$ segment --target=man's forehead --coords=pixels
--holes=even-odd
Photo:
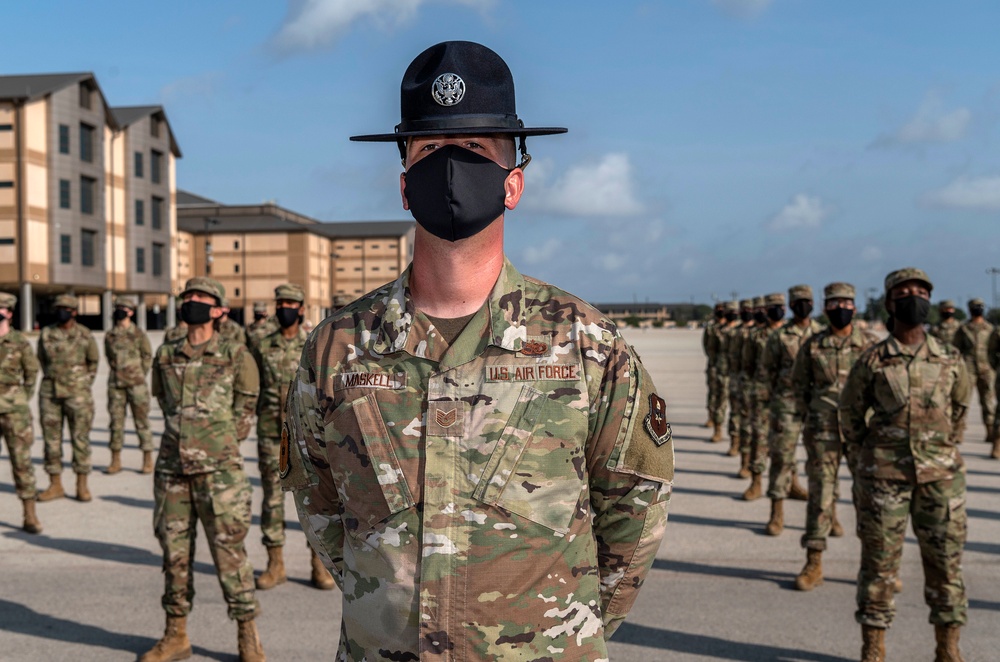
[[[894,292],[905,289],[916,289],[918,288],[925,291],[928,291],[925,283],[917,279],[909,279],[896,284],[892,287],[892,291]]]

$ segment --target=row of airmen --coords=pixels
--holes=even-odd
[[[960,568],[966,533],[964,464],[958,449],[973,383],[979,385],[993,457],[1000,457],[994,420],[993,372],[986,373],[984,365],[1000,360],[1000,334],[987,324],[981,300],[970,301],[971,321],[958,326],[952,302],[942,302],[943,323],[925,334],[933,283],[922,269],[908,268],[889,273],[885,281],[889,336],[883,340],[854,322],[856,289],[850,283],[836,282],[825,286],[823,312],[830,325],[824,328],[813,317],[813,293],[808,285],[792,286],[787,295],[793,318],[785,322],[785,296],[781,293],[716,305],[713,321],[705,329],[703,343],[707,358],[709,426],[714,426],[713,442],[720,442],[728,403],[729,455],[741,455],[740,476],[752,479],[742,498],[752,500],[763,497],[762,476],[770,459],[767,493],[772,505],[766,532],[777,537],[784,528],[784,499],[808,499],[803,545],[807,561],[795,580],[798,590],[810,590],[823,583],[822,558],[829,538],[844,535],[834,508],[839,495],[837,475],[843,457],[851,473],[862,557],[858,580],[856,620],[862,625],[863,660],[884,660],[884,633],[895,615],[894,594],[902,588],[898,573],[907,518],[912,516],[925,567],[925,595],[935,627],[938,660],[961,660],[958,648],[959,627],[966,623],[968,603]],[[801,432],[807,455],[808,492],[796,482],[795,448]]]

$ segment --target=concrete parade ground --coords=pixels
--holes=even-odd
[[[666,536],[635,607],[610,643],[612,662],[698,660],[835,662],[859,659],[861,630],[852,617],[860,547],[854,532],[848,472],[842,467],[839,512],[846,536],[832,540],[824,557],[825,584],[807,594],[794,590],[794,579],[806,559],[798,540],[804,528],[805,502],[786,502],[786,531],[775,539],[764,534],[770,504],[766,498],[748,504],[737,498],[749,482],[734,477],[739,459],[725,456],[728,443],[712,444],[706,427],[704,363],[699,330],[631,330],[626,331],[666,400],[674,434],[677,471]],[[95,500],[86,504],[67,498],[37,505],[44,532],[33,536],[21,531],[21,506],[14,493],[7,448],[0,462],[0,660],[132,660],[151,647],[163,632],[161,552],[152,530],[152,476],[138,474],[141,458],[130,418],[126,426],[125,471],[111,477],[102,473],[109,460],[106,397],[107,366],[103,359],[94,390],[96,414],[92,438],[94,471],[89,484]],[[970,605],[969,624],[962,631],[962,646],[966,661],[1000,660],[1000,461],[990,460],[977,401],[972,404],[963,452],[968,466],[969,535],[963,560]],[[339,638],[340,591],[318,591],[309,585],[309,555],[289,496],[285,502],[289,533],[285,550],[289,583],[257,594],[263,610],[257,622],[269,661],[332,659]],[[229,621],[202,529],[198,532],[194,608],[187,624],[196,660],[236,660],[236,624]],[[887,637],[888,660],[933,660],[934,638],[922,592],[923,578],[919,550],[910,531],[903,554],[903,592],[897,596],[897,618]],[[260,498],[255,435],[241,445],[254,487],[254,523],[246,542],[257,575],[266,566],[266,552],[259,539]],[[39,488],[47,487],[35,396],[35,441],[33,455]],[[64,480],[69,494],[75,494],[68,433],[64,433]],[[152,422],[157,441],[163,422],[154,402]],[[799,474],[804,484],[804,450],[799,446]],[[162,341],[162,332],[150,333],[154,348]]]

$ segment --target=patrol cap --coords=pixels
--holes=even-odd
[[[887,275],[885,279],[885,290],[887,295],[892,288],[899,284],[909,280],[916,280],[923,283],[928,291],[932,291],[933,285],[928,276],[923,270],[913,267],[907,267],[892,272]]]
[[[132,300],[123,296],[115,297],[113,304],[116,307],[121,307],[130,309],[134,311],[136,310],[136,303]]]
[[[739,308],[750,308],[754,306],[754,299],[744,299],[739,301]]]
[[[765,307],[765,298],[761,296],[753,297],[752,301],[751,306],[755,308]]]
[[[16,295],[10,293],[4,292],[0,292],[0,308],[5,308],[12,309],[16,306],[18,299]]]
[[[813,294],[811,286],[806,284],[801,284],[790,287],[788,292],[789,300],[793,302],[804,299],[813,300]]]
[[[302,303],[305,299],[304,290],[300,285],[292,283],[286,283],[278,286],[274,291],[276,300],[283,300],[296,301]]]
[[[221,283],[214,279],[206,277],[195,277],[186,281],[181,297],[191,292],[197,292],[209,295],[215,298],[218,306],[224,306],[225,296],[225,288]]]
[[[478,43],[463,41],[446,41],[430,47],[416,57],[405,71],[401,84],[401,120],[392,133],[351,136],[350,141],[395,142],[407,137],[458,134],[508,134],[519,137],[565,133],[568,129],[559,127],[526,128],[516,113],[513,77],[506,63],[492,50]]]
[[[734,300],[730,300],[732,301],[727,301],[723,303],[724,309],[728,312],[738,312],[739,308],[739,303]]]
[[[970,299],[968,303],[968,306],[974,306],[976,305],[985,307],[985,303],[983,299],[977,297],[977,298]]]
[[[764,305],[769,306],[767,307],[780,305],[784,307],[785,303],[785,297],[783,293],[772,293],[764,296]]]
[[[949,308],[954,309],[956,308],[955,302],[952,300],[942,300],[939,304],[939,309],[945,309]]]
[[[253,304],[253,313],[267,314],[267,306],[265,302],[258,301]]]
[[[824,299],[833,299],[837,298],[854,299],[856,295],[855,287],[851,284],[843,282],[835,282],[827,285],[824,289]]]
[[[78,298],[71,294],[62,294],[55,297],[54,306],[57,307],[68,308],[76,310],[78,307]]]

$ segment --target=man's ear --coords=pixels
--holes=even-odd
[[[409,211],[408,201],[407,201],[405,193],[406,175],[405,171],[400,174],[400,192],[402,204],[403,209]]]
[[[522,168],[516,167],[510,172],[504,183],[505,193],[505,208],[509,210],[515,209],[523,193],[524,187],[524,174]]]

